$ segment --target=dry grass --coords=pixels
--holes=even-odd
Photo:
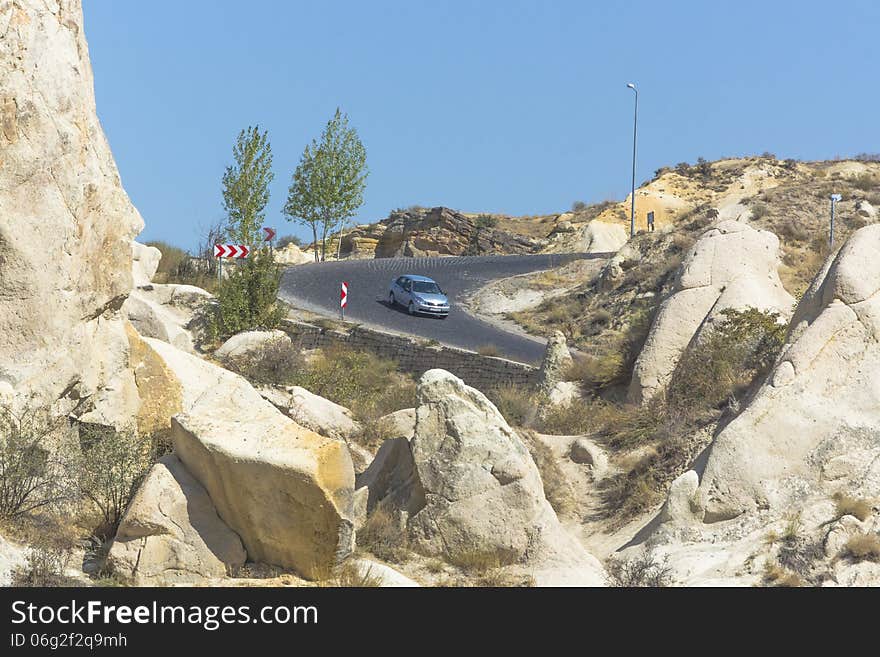
[[[477,348],[477,353],[483,356],[495,357],[499,357],[501,354],[500,349],[496,345],[492,344],[487,344],[481,346]]]
[[[611,559],[605,566],[608,573],[608,582],[610,586],[631,588],[636,587],[667,587],[672,585],[671,568],[668,564],[668,558],[659,561],[653,551],[646,551],[635,557],[624,560]]]
[[[768,559],[765,563],[763,578],[764,585],[779,587],[801,587],[804,583],[800,576],[796,573],[788,570],[776,563]]]
[[[407,560],[410,553],[408,537],[404,528],[395,514],[384,507],[379,506],[371,514],[362,528],[357,533],[357,543],[359,547],[379,558],[394,563],[401,563]]]
[[[865,533],[852,536],[847,542],[845,546],[845,554],[856,561],[865,561],[880,562],[880,535],[873,533]]]
[[[381,587],[382,583],[382,578],[373,574],[369,568],[362,572],[350,562],[346,561],[338,566],[326,575],[318,578],[317,586],[321,587],[342,588],[372,588]]]
[[[838,492],[833,496],[836,506],[835,514],[837,519],[849,514],[861,521],[867,520],[873,513],[873,505],[870,500],[862,498],[857,498]]]
[[[572,513],[577,507],[577,496],[571,484],[560,467],[550,447],[543,442],[531,431],[524,431],[520,433],[540,473],[545,496],[559,516],[566,516]]]
[[[526,427],[533,426],[538,416],[539,407],[537,398],[534,392],[525,387],[512,384],[498,386],[486,391],[486,395],[493,403],[507,422],[513,426]]]

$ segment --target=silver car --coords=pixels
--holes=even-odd
[[[438,284],[430,278],[417,275],[403,275],[391,282],[388,297],[389,305],[393,306],[398,304],[406,308],[411,315],[419,313],[428,314],[444,318],[448,316],[450,306],[448,298]]]

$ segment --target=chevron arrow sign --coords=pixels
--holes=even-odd
[[[249,248],[244,245],[233,245],[215,244],[214,249],[214,257],[221,258],[225,257],[230,258],[247,258],[249,254]]]

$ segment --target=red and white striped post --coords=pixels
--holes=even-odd
[[[343,321],[345,317],[345,309],[347,305],[348,289],[348,283],[344,281],[341,283],[340,300],[340,305],[341,317]]]

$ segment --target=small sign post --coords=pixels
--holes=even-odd
[[[842,196],[839,194],[831,194],[830,198],[831,202],[830,234],[830,245],[833,249],[834,243],[834,231],[835,209],[835,204],[841,200],[842,200]]]
[[[222,281],[222,262],[224,257],[240,259],[247,258],[250,252],[249,246],[241,245],[233,245],[215,244],[214,249],[214,257],[219,258],[218,267],[218,281]]]
[[[347,304],[348,290],[348,285],[344,280],[341,284],[340,301],[341,320],[345,320],[345,309]]]

